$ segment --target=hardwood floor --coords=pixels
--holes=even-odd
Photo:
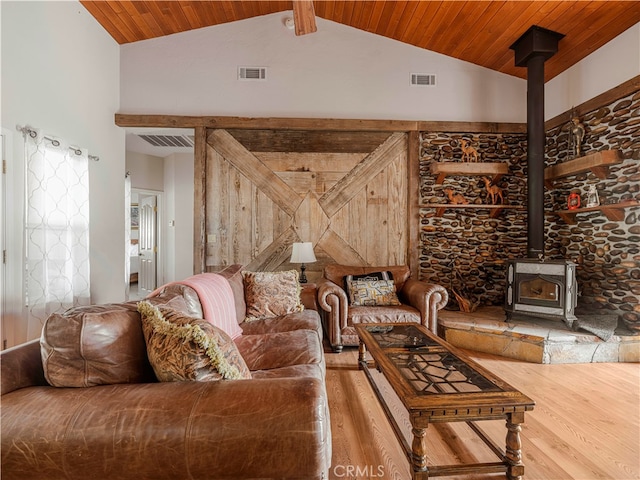
[[[629,480],[640,479],[640,365],[630,363],[554,365],[533,364],[488,354],[466,351],[472,358],[536,401],[535,410],[527,413],[521,433],[525,480],[587,480],[608,479]],[[400,480],[410,479],[409,464],[363,372],[357,369],[357,349],[346,349],[342,354],[327,353],[327,381],[333,440],[333,461],[329,479],[338,480],[391,479]],[[433,425],[429,427],[429,459],[436,464],[475,463],[479,461],[494,461],[495,457],[469,430],[464,423]],[[503,446],[506,432],[504,422],[491,421],[478,423],[496,443]],[[399,424],[408,430],[409,425],[402,408],[390,388],[384,386],[385,398],[391,398],[391,408]],[[477,474],[463,477],[441,477],[453,479],[489,480],[506,476]]]

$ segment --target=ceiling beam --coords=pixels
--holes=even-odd
[[[313,33],[317,31],[317,27],[316,22],[314,6],[312,0],[292,0],[294,19],[295,29],[295,34],[298,36]]]
[[[265,117],[195,116],[145,114],[125,114],[115,113],[115,124],[120,127],[129,128],[194,128],[199,127],[233,129],[272,129],[330,131],[420,131],[498,133],[526,133],[526,123],[467,122],[445,121],[385,120],[359,119],[286,118]]]

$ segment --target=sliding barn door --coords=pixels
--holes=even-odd
[[[307,275],[312,282],[327,263],[362,265],[386,265],[407,263],[407,133],[371,132],[347,132],[260,130],[207,130],[204,191],[205,205],[205,262],[208,270],[216,270],[225,265],[241,263],[251,270],[274,270],[298,267],[288,264],[292,243],[300,241],[312,242],[319,262],[307,266]]]

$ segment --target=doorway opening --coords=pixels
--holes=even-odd
[[[129,287],[128,300],[134,300],[143,299],[157,288],[161,284],[163,277],[162,252],[162,238],[158,220],[162,217],[162,192],[131,188],[131,215],[130,226],[131,230],[129,256]]]

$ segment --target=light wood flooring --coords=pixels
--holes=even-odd
[[[521,433],[525,480],[590,480],[605,479],[636,480],[640,478],[640,364],[619,363],[556,365],[533,364],[488,354],[466,351],[472,358],[536,401],[535,410],[527,413]],[[327,381],[333,440],[333,461],[329,478],[333,480],[395,479],[400,480],[410,479],[409,464],[363,372],[357,369],[357,349],[345,349],[342,354],[327,353]],[[433,425],[429,427],[430,464],[473,463],[495,461],[496,457],[470,432],[464,423]],[[506,429],[502,420],[478,423],[499,445],[504,445]],[[409,425],[399,400],[391,400],[391,408],[400,425],[407,430]],[[503,474],[483,475],[477,474],[464,477],[443,477],[439,478],[482,480],[505,478]],[[394,393],[387,387],[382,387],[386,398],[394,398]]]

